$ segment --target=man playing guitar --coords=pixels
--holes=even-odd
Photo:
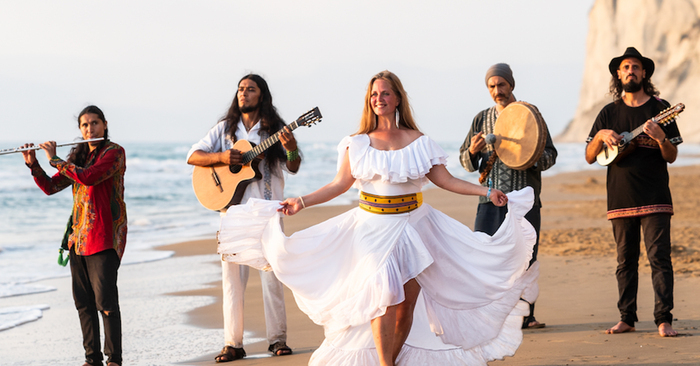
[[[613,58],[609,65],[612,78],[610,89],[614,101],[603,108],[596,119],[588,138],[585,156],[588,163],[592,164],[605,144],[611,149],[620,143],[623,132],[633,130],[643,124],[643,133],[636,138],[637,148],[623,158],[608,165],[607,180],[608,211],[606,216],[611,221],[616,242],[618,264],[616,272],[619,292],[618,306],[622,320],[605,332],[611,334],[635,331],[636,313],[636,302],[638,283],[638,263],[640,247],[640,227],[643,228],[645,245],[652,272],[652,279],[655,295],[654,317],[660,336],[676,336],[677,332],[672,328],[673,288],[673,270],[671,260],[670,220],[673,213],[667,164],[674,162],[677,156],[677,146],[682,140],[676,124],[671,123],[663,127],[649,119],[671,105],[658,97],[659,93],[649,79],[654,71],[654,63],[651,59],[644,57],[634,47],[629,47],[622,56]]]
[[[284,189],[283,169],[295,174],[300,167],[301,159],[294,136],[278,114],[272,103],[272,96],[265,80],[257,74],[250,74],[243,77],[239,82],[236,95],[226,115],[209,132],[203,139],[193,145],[187,156],[187,163],[196,166],[209,166],[221,163],[232,166],[239,165],[243,162],[241,151],[232,148],[236,141],[247,140],[255,145],[281,130],[279,137],[280,143],[275,144],[268,149],[258,167],[262,179],[248,183],[240,202],[245,203],[250,197],[271,200],[282,200]],[[246,356],[243,346],[243,300],[250,267],[228,262],[222,257],[222,276],[225,346],[215,360],[219,362],[235,361]],[[286,344],[286,318],[283,287],[273,272],[260,272],[262,284],[267,334],[270,345],[269,350],[275,355],[287,355],[293,352]],[[221,215],[225,215],[225,208]]]

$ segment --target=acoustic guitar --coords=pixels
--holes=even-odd
[[[632,152],[636,146],[634,140],[638,135],[642,133],[644,124],[642,124],[631,132],[625,132],[621,133],[622,138],[618,145],[610,149],[607,144],[603,144],[603,148],[598,154],[596,158],[597,162],[602,166],[606,166],[620,160],[625,156]],[[685,107],[683,103],[679,103],[662,111],[656,116],[650,119],[651,121],[665,126],[668,124],[683,111]]]
[[[216,211],[224,210],[232,205],[239,204],[247,185],[262,178],[262,174],[258,171],[258,166],[261,159],[258,156],[279,141],[280,130],[256,146],[247,140],[240,140],[235,143],[232,148],[241,151],[243,161],[242,165],[228,165],[220,163],[209,166],[195,166],[192,177],[193,186],[197,199],[205,208]],[[322,116],[317,107],[305,113],[296,120],[288,125],[289,129],[293,131],[299,127],[304,126],[310,127],[321,120]]]

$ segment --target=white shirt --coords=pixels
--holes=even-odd
[[[222,121],[212,128],[205,137],[193,145],[187,155],[187,161],[193,153],[198,150],[209,153],[220,152],[233,148],[233,142],[225,131],[226,124]],[[270,169],[270,187],[272,200],[284,200],[284,176],[283,169],[288,172],[285,163],[281,162],[276,169]],[[263,179],[251,182],[247,187],[242,198],[241,203],[246,203],[250,197],[255,198],[265,199],[265,174],[267,163],[263,159],[258,167],[261,174],[263,174]],[[260,122],[256,123],[248,132],[241,119],[239,120],[236,133],[236,140],[246,140],[256,145],[261,143],[261,137],[258,133],[260,129]]]

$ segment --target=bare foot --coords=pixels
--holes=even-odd
[[[678,332],[674,330],[670,324],[666,322],[664,322],[658,326],[658,330],[661,337],[676,337],[678,334]]]
[[[608,329],[604,332],[607,334],[616,334],[620,333],[633,332],[636,330],[635,328],[630,326],[626,323],[622,321],[621,321],[611,328]]]

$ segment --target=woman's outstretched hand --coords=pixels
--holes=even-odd
[[[295,198],[288,198],[284,201],[279,204],[283,207],[280,207],[277,211],[289,216],[293,215],[299,212],[304,207],[300,197]]]
[[[501,191],[496,189],[492,189],[491,191],[490,198],[491,202],[495,205],[501,207],[506,205],[508,201],[508,197]]]

